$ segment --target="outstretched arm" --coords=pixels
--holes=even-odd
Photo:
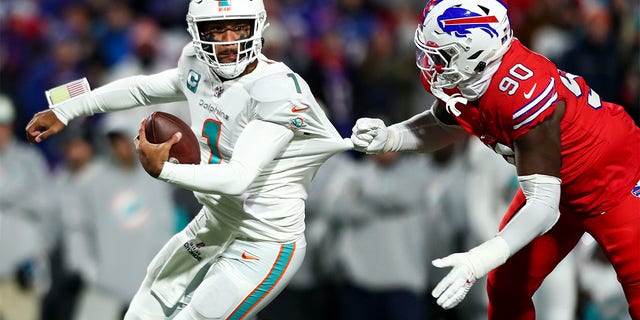
[[[468,135],[461,127],[455,124],[455,120],[445,111],[443,106],[436,101],[430,109],[402,122],[387,127],[381,119],[359,118],[353,128],[351,138],[356,150],[368,153],[378,153],[404,151],[432,152],[448,145]]]
[[[557,105],[553,115],[521,137],[515,143],[516,163],[520,185],[526,198],[526,203],[514,216],[498,235],[467,252],[453,254],[447,257],[432,261],[435,267],[454,267],[449,273],[436,287],[432,293],[439,305],[446,309],[452,308],[462,301],[475,281],[503,263],[510,257],[540,235],[548,231],[557,221],[559,217],[561,153],[560,123],[565,111],[565,104],[561,100]]]
[[[180,89],[180,81],[177,69],[171,69],[157,74],[146,76],[136,76],[124,78],[105,85],[90,92],[54,105],[49,109],[36,113],[26,127],[27,138],[31,143],[40,142],[59,132],[73,119],[80,116],[88,116],[97,113],[116,111],[141,106],[162,103],[181,101],[185,99]]]

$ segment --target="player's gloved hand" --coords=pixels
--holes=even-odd
[[[365,152],[370,154],[386,152],[390,150],[392,144],[388,128],[381,119],[367,118],[361,118],[356,121],[356,123],[352,129],[352,134],[351,139],[354,145],[354,149],[361,152]]]
[[[468,252],[463,253],[456,253],[440,259],[435,260],[431,263],[437,267],[441,268],[446,267],[453,267],[446,277],[441,280],[432,292],[432,296],[437,299],[438,305],[445,309],[449,309],[454,307],[462,301],[478,277],[476,274],[475,269]]]
[[[504,263],[510,255],[508,246],[502,237],[497,236],[470,250],[470,251],[462,253],[455,253],[443,258],[432,261],[433,265],[439,268],[448,267],[454,267],[436,286],[432,292],[432,296],[437,299],[438,305],[445,309],[451,309],[461,302],[477,279],[485,276],[488,272]]]

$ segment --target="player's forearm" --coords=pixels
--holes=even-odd
[[[154,104],[180,101],[185,99],[179,87],[179,77],[176,69],[172,69],[157,74],[145,76],[136,76],[124,78],[107,84],[87,93],[52,106],[53,111],[60,120],[66,124],[71,120],[80,116],[88,116],[97,113],[108,112],[129,109],[135,107]]]
[[[559,218],[559,212],[560,188],[561,180],[557,177],[535,174],[536,175],[520,176],[518,178],[523,191],[526,197],[526,203],[514,216],[499,234],[506,242],[509,247],[511,256],[537,237],[543,234],[553,227]]]
[[[442,148],[468,135],[461,127],[447,125],[438,120],[431,109],[402,122],[389,126],[389,140],[390,142],[389,151],[393,152],[398,151],[410,151],[431,152]]]
[[[273,160],[293,137],[293,132],[281,125],[258,120],[254,120],[247,125],[235,145],[233,155],[229,163],[192,165],[165,163],[158,179],[175,184],[190,190],[206,193],[220,193],[232,195],[239,195],[245,192],[251,184],[259,175],[262,169],[272,162]]]
[[[250,184],[260,172],[258,168],[248,166],[242,163],[235,162],[223,164],[195,165],[175,164],[166,162],[158,179],[174,184],[193,191],[208,193],[219,193],[233,195],[240,195],[245,192]]]
[[[559,216],[558,208],[560,193],[560,179],[555,177],[542,175],[519,176],[519,181],[527,199],[526,203],[498,235],[467,252],[468,258],[475,277],[480,278],[493,269],[503,264],[506,260],[533,240],[547,231],[556,223]]]

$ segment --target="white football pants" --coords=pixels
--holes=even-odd
[[[211,265],[195,277],[176,306],[164,306],[152,293],[151,286],[158,270],[150,268],[140,288],[134,297],[124,320],[172,319],[176,320],[199,319],[251,319],[280,293],[289,282],[302,263],[306,250],[305,237],[293,243],[283,244],[267,242],[254,242],[236,239],[229,244],[219,257],[213,260]],[[183,239],[179,234],[171,239],[160,252],[158,256],[184,246]]]

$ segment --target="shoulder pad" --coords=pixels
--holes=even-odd
[[[277,72],[260,78],[251,83],[247,90],[252,98],[259,102],[271,102],[285,100],[289,100],[300,94],[299,90],[306,87],[306,84],[299,75],[293,73]]]
[[[188,43],[183,49],[181,55],[182,56],[195,56],[195,51],[192,44],[190,43]]]

